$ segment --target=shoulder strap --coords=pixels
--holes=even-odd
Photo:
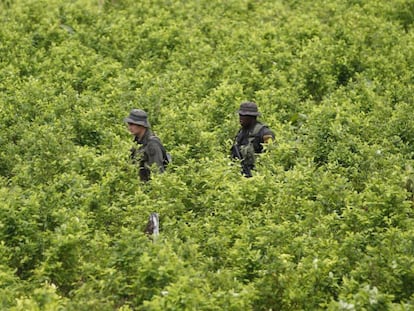
[[[254,138],[256,138],[260,132],[264,127],[265,127],[267,126],[263,124],[258,122],[259,123],[256,123],[254,127],[252,132],[249,135],[249,139]]]

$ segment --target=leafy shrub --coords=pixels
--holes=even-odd
[[[0,245],[1,267],[0,306],[8,310],[267,310],[271,309],[294,310],[403,310],[413,308],[412,184],[413,132],[412,120],[413,88],[412,4],[403,0],[394,2],[322,1],[196,1],[40,1],[0,1],[0,132]],[[153,129],[174,157],[165,175],[154,175],[150,183],[142,185],[137,177],[137,168],[128,161],[133,142],[122,120],[133,107],[147,110]],[[236,112],[241,101],[256,100],[263,115],[259,118],[275,131],[275,140],[258,159],[253,178],[241,177],[239,163],[231,161],[228,152],[239,125]],[[151,212],[160,213],[160,235],[155,239],[142,233]]]

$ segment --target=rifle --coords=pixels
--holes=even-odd
[[[240,152],[240,148],[238,144],[236,143],[235,142],[232,146],[231,151],[231,155],[233,159],[239,159],[241,164],[241,173],[246,177],[252,177],[251,169],[253,168],[246,163],[245,163],[243,158]]]
[[[240,148],[238,144],[236,143],[235,142],[232,146],[231,151],[232,158],[236,158],[240,160],[242,160],[243,159],[240,153]]]

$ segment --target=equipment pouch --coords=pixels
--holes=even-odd
[[[244,145],[240,146],[240,151],[243,161],[243,163],[244,165],[253,166],[255,162],[255,155],[254,148],[252,144],[247,144],[249,145]]]

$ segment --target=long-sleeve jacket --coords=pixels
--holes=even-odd
[[[131,157],[135,163],[139,164],[139,176],[142,181],[148,181],[150,178],[151,166],[155,164],[159,168],[159,172],[163,173],[165,169],[164,164],[163,147],[158,137],[154,135],[150,129],[147,129],[144,135],[141,140],[136,136],[134,140],[138,145],[140,145],[138,149],[135,148],[131,149]]]

